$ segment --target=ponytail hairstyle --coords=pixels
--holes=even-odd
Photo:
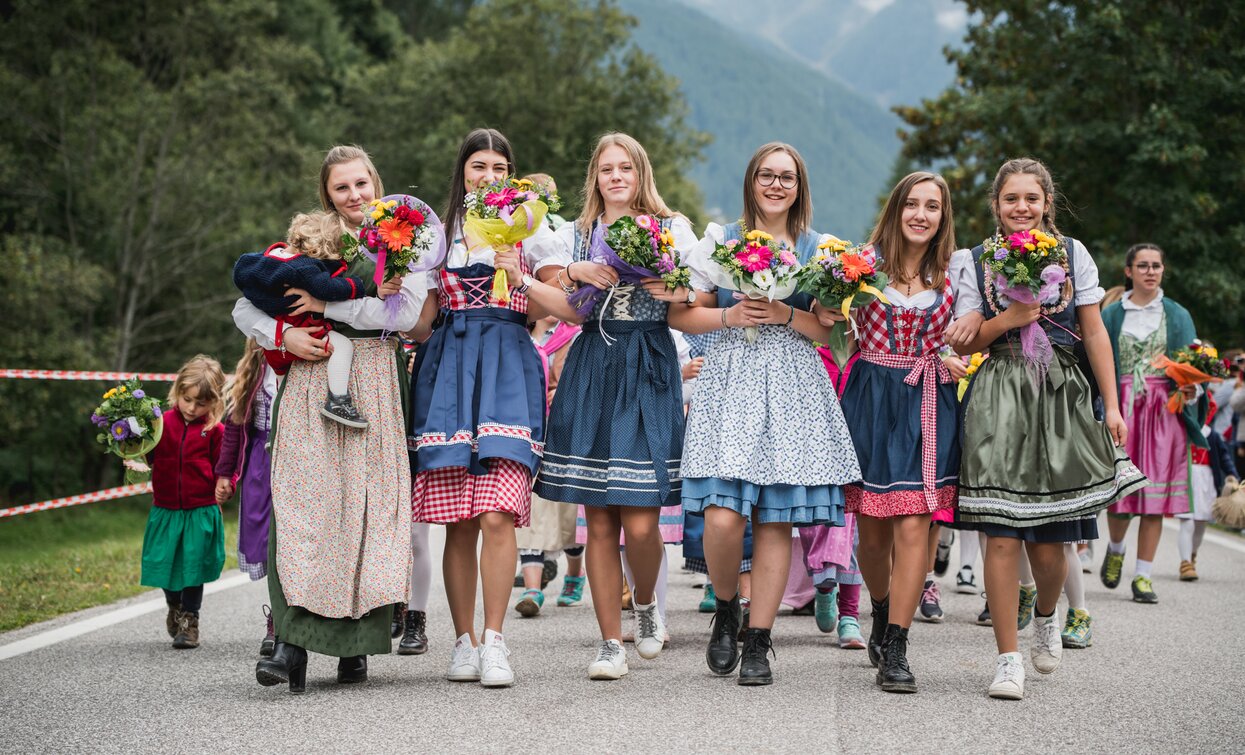
[[[925,182],[933,182],[940,190],[941,206],[939,227],[921,258],[918,274],[933,290],[941,290],[944,286],[951,256],[956,247],[950,188],[942,176],[929,172],[919,171],[906,175],[892,190],[869,240],[880,257],[879,269],[895,282],[905,282],[903,265],[901,259],[905,241],[903,235],[903,213],[906,202],[914,187]]]
[[[1157,244],[1146,242],[1133,245],[1126,252],[1124,263],[1125,268],[1131,268],[1138,254],[1143,251],[1154,251],[1158,253],[1162,262],[1166,264],[1166,254]],[[1127,292],[1133,290],[1133,281],[1131,275],[1126,275],[1124,287]]]
[[[331,148],[326,154],[321,165],[319,185],[319,195],[321,207],[324,211],[341,215],[330,199],[327,183],[331,169],[336,165],[357,160],[362,162],[367,170],[373,184],[374,196],[379,199],[385,194],[380,177],[368,153],[360,147],[353,145],[339,145]],[[342,218],[343,224],[346,219]]]
[[[447,242],[452,244],[457,234],[461,231],[465,214],[464,198],[467,192],[465,177],[465,167],[468,160],[475,153],[481,151],[493,151],[503,156],[507,162],[507,173],[513,176],[515,172],[515,163],[510,142],[500,131],[490,128],[478,128],[471,131],[464,139],[458,152],[451,181],[445,210],[441,217],[444,224]]]
[[[217,359],[199,353],[179,369],[168,397],[168,403],[171,407],[184,395],[194,389],[199,400],[209,402],[209,409],[207,414],[206,429],[210,429],[220,422],[225,413],[225,376]]]
[[[645,149],[635,138],[623,133],[614,132],[605,134],[598,139],[588,166],[583,192],[583,208],[576,222],[582,233],[588,233],[593,223],[604,211],[604,199],[600,192],[598,177],[601,156],[606,149],[617,145],[627,153],[635,172],[636,192],[631,206],[637,214],[645,214],[660,218],[669,218],[676,214],[667,205],[657,190],[651,163]]]
[[[1050,170],[1041,161],[1031,158],[1016,158],[1007,161],[1000,167],[993,181],[990,191],[990,206],[997,225],[1001,230],[1001,222],[998,211],[999,198],[1002,189],[1008,178],[1018,174],[1030,175],[1035,178],[1046,196],[1043,215],[1040,224],[1041,229],[1056,237],[1062,236],[1055,223],[1057,192]]]
[[[235,369],[233,378],[229,381],[227,389],[227,410],[230,424],[243,425],[248,419],[248,403],[263,373],[264,359],[263,350],[254,339],[247,337],[244,354],[239,360]]]
[[[743,208],[742,219],[747,229],[755,229],[759,221],[760,205],[756,198],[756,177],[765,158],[776,152],[783,152],[789,155],[795,163],[797,175],[796,198],[787,215],[787,231],[794,243],[798,243],[800,238],[810,227],[813,213],[813,208],[807,166],[799,152],[791,145],[780,142],[771,142],[759,147],[750,160],[745,171],[743,190]]]

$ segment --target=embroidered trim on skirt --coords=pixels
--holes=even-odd
[[[681,381],[676,350],[666,322],[611,320],[586,322],[583,332],[570,348],[550,411],[543,461],[536,480],[535,493],[548,499],[593,506],[668,506],[679,504],[679,474],[684,428]]]
[[[1129,456],[1148,479],[1148,483],[1138,491],[1123,498],[1109,509],[1112,515],[1153,515],[1172,516],[1191,513],[1193,502],[1189,470],[1190,446],[1181,416],[1166,409],[1171,383],[1165,376],[1150,376],[1145,378],[1145,392],[1139,395],[1134,392],[1133,375],[1124,375],[1120,381],[1120,404],[1124,409],[1124,418],[1129,431],[1126,447]]]
[[[438,524],[451,524],[476,518],[485,513],[496,511],[512,514],[516,528],[529,526],[531,510],[531,478],[527,466],[509,459],[499,458],[486,461],[486,474],[473,474],[465,467],[444,467],[417,473],[412,496],[413,506],[412,521]]]
[[[1093,516],[1079,519],[1060,521],[1029,527],[1015,527],[985,522],[965,522],[958,519],[954,525],[956,529],[981,532],[990,537],[1006,537],[1034,543],[1071,543],[1088,542],[1098,538],[1097,516]]]
[[[991,523],[1019,529],[1089,517],[1144,485],[1147,480],[1122,450],[1115,447],[1105,425],[1093,419],[1090,389],[1069,349],[1058,347],[1045,382],[1036,388],[1017,344],[996,343],[971,384],[964,401],[959,511],[955,524],[970,529],[965,523]]]

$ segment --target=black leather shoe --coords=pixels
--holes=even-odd
[[[289,691],[294,694],[302,694],[305,690],[307,659],[307,652],[301,647],[278,640],[275,644],[272,656],[258,661],[256,668],[256,679],[260,685],[269,686],[288,683]]]
[[[338,660],[337,681],[342,684],[361,683],[367,681],[367,658],[365,655],[345,657]]]
[[[757,628],[748,628],[745,633],[738,684],[742,686],[759,686],[772,684],[773,678],[768,658],[767,656],[773,652],[772,647],[771,633],[769,629]]]
[[[395,639],[402,636],[404,632],[404,618],[406,611],[406,603],[398,603],[394,605],[393,616],[391,622],[391,638]]]
[[[915,693],[917,689],[915,677],[910,668],[906,656],[909,630],[890,623],[886,628],[882,646],[882,662],[876,676],[876,682],[885,692],[904,693]]]
[[[712,673],[721,676],[728,675],[734,671],[740,659],[737,638],[742,620],[739,596],[735,595],[730,601],[716,599],[716,609],[711,622],[711,636],[706,653],[707,664]]]
[[[882,644],[889,616],[889,596],[881,604],[871,599],[872,609],[872,623],[870,635],[867,645],[868,656],[871,663],[875,668],[880,666]]]
[[[426,614],[422,611],[407,611],[404,622],[405,630],[398,647],[397,653],[403,655],[417,655],[426,653],[428,649],[428,641],[426,635]]]

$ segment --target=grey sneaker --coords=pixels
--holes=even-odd
[[[337,395],[330,392],[325,404],[321,410],[321,414],[339,423],[355,429],[366,429],[370,426],[368,420],[360,415],[353,405],[351,398],[348,394],[342,395]]]

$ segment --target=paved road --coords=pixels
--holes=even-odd
[[[776,627],[775,686],[747,689],[708,674],[702,658],[709,617],[695,612],[699,596],[690,575],[674,570],[671,589],[671,645],[658,661],[631,660],[632,674],[619,683],[589,682],[585,672],[595,648],[595,628],[589,606],[558,610],[551,603],[540,618],[508,620],[507,635],[519,683],[506,691],[444,681],[452,633],[440,585],[435,587],[429,630],[434,649],[423,657],[373,657],[368,685],[338,687],[331,659],[313,656],[305,697],[257,686],[253,673],[265,591],[252,583],[210,595],[204,604],[204,645],[196,651],[174,651],[163,632],[163,612],[150,613],[0,662],[0,751],[339,752],[547,751],[552,752],[792,751],[1056,751],[1225,752],[1245,750],[1245,689],[1241,651],[1245,606],[1240,596],[1245,557],[1241,539],[1212,535],[1200,554],[1201,582],[1176,582],[1175,532],[1167,530],[1158,561],[1159,606],[1138,606],[1127,600],[1126,585],[1111,593],[1092,577],[1088,597],[1095,620],[1095,645],[1086,651],[1068,651],[1057,674],[1040,679],[1030,666],[1026,700],[1019,703],[989,700],[985,695],[995,657],[991,632],[972,623],[982,604],[977,596],[946,595],[947,623],[914,626],[910,656],[921,688],[916,696],[887,695],[875,688],[864,651],[841,651],[805,617],[781,616]],[[5,645],[109,613],[115,606],[96,609],[0,636],[0,653]]]

